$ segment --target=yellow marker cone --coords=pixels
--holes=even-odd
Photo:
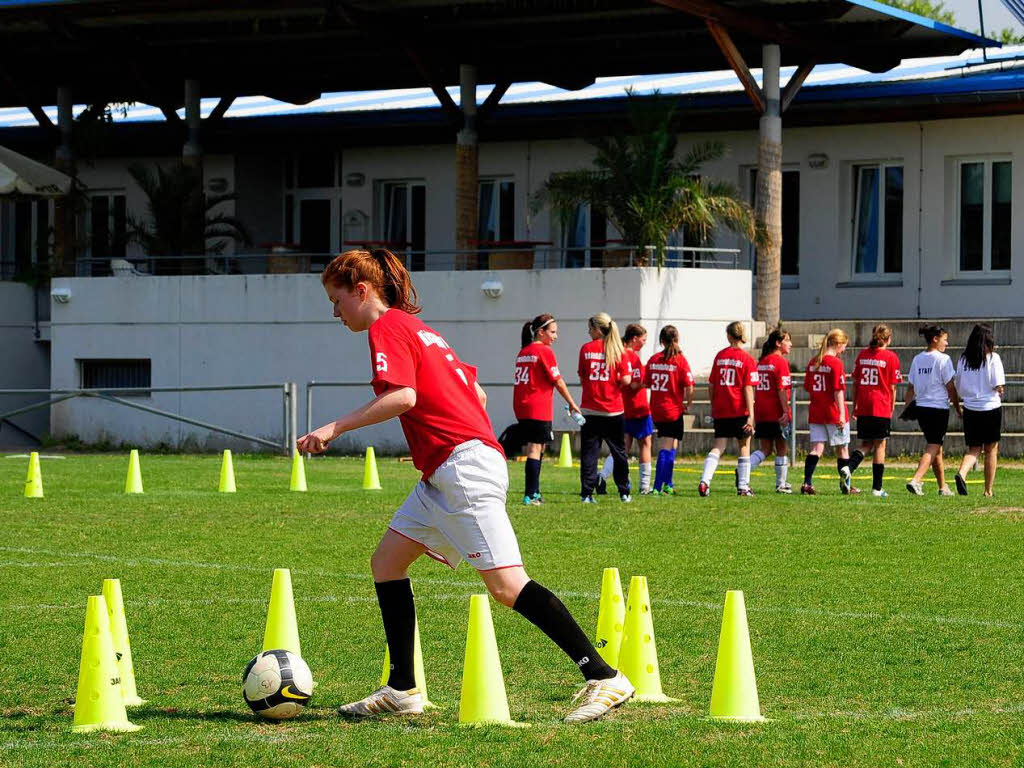
[[[125,494],[143,494],[143,488],[138,450],[133,448],[130,452],[128,470],[125,485]]]
[[[219,485],[218,491],[222,493],[235,493],[236,489],[233,468],[232,455],[230,450],[224,449],[223,454]]]
[[[419,629],[417,620],[414,632],[414,685],[421,693],[425,708],[434,708],[436,705],[429,701],[424,671]],[[380,685],[386,685],[390,676],[390,669],[391,665],[389,647],[385,643],[385,653]]]
[[[626,611],[618,568],[604,568],[603,575],[595,646],[607,664],[614,668],[618,666],[622,641],[624,622]]]
[[[470,609],[459,711],[459,723],[464,724],[489,724],[518,725],[511,719],[496,640],[492,622],[488,594],[471,595]]]
[[[108,614],[104,597],[99,595],[88,597],[78,685],[74,711],[73,732],[88,732],[97,730],[120,731],[135,731],[141,728],[128,720],[110,630]]]
[[[635,699],[639,701],[658,702],[675,701],[663,693],[661,682],[647,580],[645,576],[632,576],[630,583],[626,608],[626,614],[618,667],[636,688]]]
[[[304,464],[301,453],[294,449],[289,491],[307,492],[307,488],[304,468]]]
[[[274,650],[285,650],[301,657],[299,637],[297,626],[290,573],[289,569],[274,569],[272,588],[263,644],[263,651]]]
[[[366,450],[362,487],[363,490],[381,490],[381,486],[375,456],[375,452],[373,446],[368,446]]]
[[[559,458],[556,466],[563,468],[569,468],[573,467],[570,440],[568,433],[563,433],[560,450]]]
[[[748,722],[764,721],[760,709],[745,609],[743,591],[728,591],[726,595],[709,715],[714,719]]]
[[[24,496],[27,498],[44,498],[39,456],[38,452],[31,452],[25,485]]]
[[[118,579],[105,579],[102,588],[109,620],[110,632],[119,674],[125,707],[139,706],[147,702],[137,695],[134,669],[120,583]]]

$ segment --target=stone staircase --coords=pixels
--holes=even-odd
[[[1007,376],[1007,385],[1003,403],[1003,437],[1000,444],[1000,454],[1007,457],[1024,457],[1024,318],[993,321],[994,334]],[[815,354],[822,336],[835,327],[845,330],[852,341],[842,358],[849,372],[860,349],[868,345],[876,321],[848,320],[824,321],[795,321],[784,324],[795,344],[788,358],[794,374],[802,372]],[[692,410],[693,426],[685,435],[680,453],[703,454],[712,446],[712,435],[706,387],[702,381],[698,384],[697,397]],[[893,341],[890,349],[898,355],[905,376],[913,356],[924,348],[918,327],[934,321],[887,321],[893,331]],[[904,422],[894,418],[893,433],[888,445],[889,455],[920,455],[924,444],[915,422]],[[950,345],[947,351],[955,364],[975,322],[962,320],[936,321],[948,330]],[[798,380],[795,385],[798,390],[796,419],[798,453],[806,450],[807,409],[806,396]],[[949,431],[945,445],[950,456],[960,456],[964,450],[961,419],[951,410]],[[905,385],[897,389],[897,416],[902,407]],[[761,337],[751,349],[756,358],[763,341]]]

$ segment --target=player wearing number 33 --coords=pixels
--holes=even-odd
[[[335,258],[322,273],[322,282],[337,316],[352,332],[368,332],[375,399],[297,440],[297,450],[319,453],[335,438],[351,430],[399,417],[420,481],[392,518],[370,561],[391,661],[388,683],[362,699],[339,708],[342,715],[360,717],[384,713],[417,714],[423,711],[423,698],[414,681],[413,656],[416,614],[407,568],[424,554],[455,567],[465,558],[479,573],[492,597],[534,623],[572,659],[587,680],[576,709],[567,716],[566,722],[590,721],[629,699],[635,690],[628,680],[605,663],[559,598],[526,575],[516,537],[506,512],[507,465],[484,407],[486,398],[473,366],[463,363],[438,333],[417,319],[417,295],[402,261],[388,250],[352,250]]]
[[[887,497],[883,484],[887,438],[890,434],[896,387],[903,380],[897,355],[888,348],[892,338],[892,332],[888,325],[879,324],[874,327],[870,344],[858,354],[853,368],[854,411],[857,421],[860,449],[852,451],[849,463],[850,473],[854,472],[863,460],[866,452],[873,451],[873,475],[872,494],[877,497]]]

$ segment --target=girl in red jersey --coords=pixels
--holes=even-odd
[[[551,314],[542,314],[524,324],[522,331],[522,348],[516,357],[513,396],[514,413],[518,421],[519,435],[526,448],[524,505],[540,505],[542,501],[540,489],[541,458],[545,445],[553,441],[552,426],[553,414],[552,391],[556,389],[574,413],[580,411],[561,376],[551,344],[558,338],[557,320]]]
[[[582,346],[579,356],[578,372],[582,387],[581,409],[587,420],[581,427],[581,498],[584,503],[597,503],[593,497],[598,481],[597,461],[601,442],[607,443],[613,460],[613,476],[622,502],[631,502],[628,465],[624,445],[624,405],[620,387],[632,382],[632,375],[623,359],[624,348],[616,325],[610,316],[602,312],[590,318],[588,324],[591,341]]]
[[[416,467],[423,477],[394,516],[370,561],[392,664],[387,683],[362,700],[340,707],[342,715],[417,714],[423,711],[423,696],[414,683],[413,656],[416,615],[407,568],[425,553],[455,567],[465,558],[476,568],[494,599],[518,612],[541,629],[578,665],[587,680],[579,705],[566,719],[568,723],[591,720],[630,698],[634,689],[627,679],[606,664],[557,596],[526,576],[516,537],[506,513],[507,467],[484,407],[486,397],[477,380],[475,367],[460,361],[444,339],[417,318],[416,294],[402,261],[388,250],[350,251],[335,258],[322,273],[322,281],[336,316],[353,332],[368,332],[375,398],[347,415],[297,439],[297,450],[321,454],[330,442],[348,431],[399,417]]]
[[[835,448],[840,479],[840,491],[845,494],[857,494],[859,490],[851,486],[848,447],[850,439],[849,418],[845,396],[845,368],[839,357],[846,350],[849,340],[847,334],[840,329],[833,329],[823,339],[818,353],[810,362],[806,370],[803,385],[810,397],[808,418],[811,448],[805,460],[805,473],[801,493],[807,495],[814,495],[813,478],[814,471],[827,443]]]
[[[743,324],[737,321],[729,324],[726,331],[729,346],[716,355],[708,383],[714,427],[714,445],[707,455],[698,489],[699,495],[705,497],[710,495],[710,486],[721,455],[732,437],[738,442],[738,457],[736,473],[738,495],[753,496],[749,485],[750,473],[750,442],[754,429],[754,390],[758,381],[756,362],[742,348],[746,341],[746,332]]]
[[[650,494],[653,425],[647,390],[644,383],[644,368],[638,353],[646,343],[647,331],[642,325],[634,323],[627,326],[623,338],[624,349],[623,360],[631,377],[629,383],[621,386],[624,409],[624,442],[627,461],[634,442],[638,445],[640,488],[640,495]],[[598,495],[606,493],[606,481],[613,476],[614,458],[610,453],[601,469],[597,489]]]
[[[673,472],[678,441],[682,439],[684,431],[684,414],[692,404],[694,393],[694,380],[690,367],[679,346],[679,332],[672,324],[662,328],[658,339],[663,349],[651,357],[646,366],[645,383],[651,393],[651,413],[658,431],[659,451],[654,484],[655,493],[674,493]]]
[[[892,416],[895,405],[896,386],[903,381],[898,357],[888,348],[892,338],[892,330],[885,323],[874,326],[870,345],[858,354],[853,370],[854,406],[860,449],[852,451],[848,466],[851,474],[857,469],[868,451],[873,451],[872,476],[872,495],[883,498],[888,496],[883,487],[887,438],[890,434]]]
[[[791,494],[793,490],[787,480],[789,461],[785,430],[791,427],[790,396],[792,384],[789,364],[786,358],[793,347],[789,332],[776,328],[770,333],[762,347],[758,368],[758,383],[755,393],[755,437],[760,440],[760,448],[751,454],[750,465],[752,471],[775,451],[776,493]]]

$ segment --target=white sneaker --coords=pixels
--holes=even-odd
[[[947,486],[942,487],[938,491],[938,495],[944,497],[951,497],[956,494]]]
[[[416,687],[404,692],[386,685],[379,688],[363,699],[341,706],[338,710],[339,714],[351,717],[367,717],[388,714],[410,715],[421,714],[424,708],[422,695]]]
[[[872,489],[872,495],[876,497],[883,498],[888,498],[888,493],[883,489],[878,490]]]
[[[839,470],[840,482],[840,489],[843,494],[850,494],[851,492],[852,474],[848,466],[844,466]]]
[[[573,698],[573,703],[581,699],[580,705],[566,716],[564,723],[578,723],[592,721],[602,716],[612,709],[621,705],[631,698],[635,691],[634,687],[620,670],[613,678],[602,680],[588,680],[584,688],[579,691]]]
[[[922,482],[910,480],[906,484],[907,490],[912,494],[918,496],[924,496],[923,486]],[[952,495],[951,491],[949,495]]]
[[[792,494],[793,492],[792,486],[787,482],[777,485],[776,489],[776,493],[783,494]]]

